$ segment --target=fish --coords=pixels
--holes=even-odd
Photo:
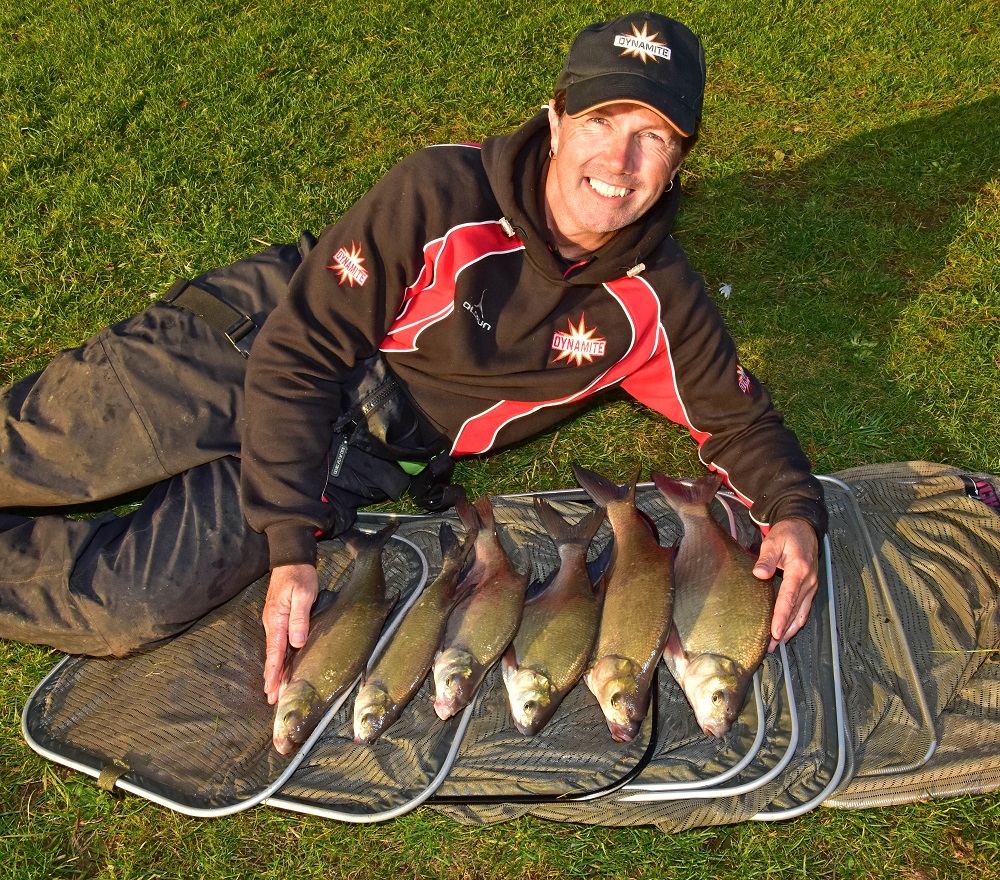
[[[565,696],[579,681],[588,663],[596,636],[603,597],[603,580],[593,582],[587,566],[587,549],[605,518],[604,508],[596,507],[575,525],[571,525],[544,499],[536,497],[533,504],[547,532],[557,546],[560,564],[550,581],[525,601],[521,622],[513,641],[502,657],[501,668],[514,725],[523,736],[535,736],[549,721]]]
[[[741,711],[749,685],[767,650],[775,598],[773,581],[758,579],[752,572],[757,557],[744,549],[717,523],[711,513],[711,502],[722,482],[716,474],[707,474],[690,486],[657,473],[652,474],[655,485],[680,518],[684,530],[675,562],[674,628],[662,657],[691,705],[704,734],[724,737]]]
[[[466,595],[460,587],[464,566],[475,544],[477,532],[469,530],[461,544],[448,523],[442,523],[439,532],[442,555],[442,566],[438,575],[409,609],[386,647],[366,674],[354,703],[353,726],[355,744],[370,744],[376,741],[397,719],[421,686],[431,667],[435,653],[441,641],[450,611]]]
[[[456,607],[449,618],[443,640],[433,665],[435,688],[434,710],[440,719],[445,720],[463,709],[472,699],[487,672],[511,643],[520,622],[529,575],[517,571],[501,542],[489,497],[483,497],[473,505],[462,499],[455,504],[465,528],[477,530],[473,565],[463,580],[473,585],[471,591]]]
[[[392,522],[372,536],[353,528],[341,536],[354,560],[353,567],[345,572],[336,591],[324,590],[315,604],[307,642],[290,657],[277,699],[272,741],[275,749],[281,755],[289,754],[307,739],[329,708],[359,677],[372,652],[385,621],[397,602],[398,593],[387,594],[382,558],[383,548],[399,524]]]
[[[614,538],[613,550],[606,572],[606,593],[593,661],[584,676],[587,685],[599,702],[613,739],[617,742],[629,742],[636,736],[648,711],[652,681],[670,631],[673,601],[673,564],[675,548],[660,546],[651,523],[647,523],[635,504],[635,491],[638,472],[629,484],[619,486],[604,477],[573,463],[573,469],[578,482],[596,503],[606,507]]]

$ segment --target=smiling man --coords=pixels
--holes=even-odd
[[[679,167],[697,139],[706,76],[701,42],[684,24],[641,11],[584,29],[574,40],[550,103],[516,131],[481,144],[431,146],[401,161],[316,242],[274,248],[176,285],[160,303],[56,357],[46,370],[17,382],[0,394],[0,504],[10,508],[87,502],[156,484],[136,512],[90,520],[0,512],[0,636],[49,644],[74,653],[121,654],[167,639],[271,569],[263,620],[266,637],[265,692],[275,702],[288,649],[305,643],[317,590],[317,537],[338,535],[353,522],[358,507],[409,491],[433,510],[442,508],[452,459],[495,451],[553,426],[605,390],[618,387],[690,432],[707,467],[721,474],[766,530],[756,574],[784,573],[771,628],[776,640],[800,630],[817,589],[817,538],[826,525],[822,494],[805,454],[759,382],[740,364],[733,341],[671,232],[680,202]]]
[[[679,136],[665,118],[640,104],[616,103],[586,111],[576,118],[559,113],[553,100],[550,107],[550,139],[552,155],[545,187],[545,218],[557,250],[566,257],[581,257],[597,251],[621,229],[639,220],[663,195],[670,186],[685,154]]]
[[[775,641],[801,628],[817,588],[818,534],[826,524],[821,490],[797,441],[772,406],[766,391],[738,361],[735,346],[670,231],[681,199],[678,169],[697,137],[705,80],[704,54],[698,37],[678,21],[642,11],[586,28],[575,37],[549,106],[512,135],[490,138],[479,148],[442,145],[406,158],[321,239],[262,332],[247,373],[248,425],[243,448],[243,498],[250,524],[268,535],[273,573],[264,618],[269,647],[264,689],[275,699],[286,648],[306,642],[310,607],[317,593],[314,532],[344,527],[336,503],[321,502],[331,438],[322,423],[336,407],[337,380],[361,359],[380,355],[391,374],[402,382],[427,428],[454,457],[492,451],[543,430],[584,404],[591,395],[616,385],[692,432],[705,464],[722,474],[768,531],[755,572],[762,578],[785,572],[771,628]],[[358,292],[340,257],[348,245],[356,265],[366,267]]]

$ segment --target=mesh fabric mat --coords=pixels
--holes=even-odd
[[[424,793],[454,743],[458,721],[440,722],[432,711],[432,687],[429,680],[390,731],[371,747],[355,746],[350,731],[351,701],[344,703],[307,754],[281,757],[269,746],[273,711],[258,692],[264,662],[260,616],[266,585],[262,580],[181,636],[152,652],[125,659],[68,658],[39,688],[25,709],[24,728],[29,740],[42,754],[189,814],[220,815],[266,799],[277,806],[326,810],[363,819],[393,810]],[[541,734],[527,740],[511,724],[504,691],[497,669],[490,673],[472,712],[457,762],[440,790],[438,807],[468,821],[498,821],[537,806],[523,803],[510,807],[444,803],[481,797],[516,800],[584,797],[624,782],[656,750],[656,765],[672,766],[682,780],[723,771],[747,753],[758,727],[753,705],[724,741],[702,736],[678,687],[662,668],[659,681],[658,739],[652,743],[652,716],[632,743],[614,744],[596,701],[582,684],[574,689]],[[537,521],[530,497],[494,499],[495,514],[512,558],[539,582],[559,565],[555,547]],[[406,591],[417,586],[425,560],[432,578],[440,565],[438,530],[442,517],[405,517],[385,553],[389,580]],[[763,676],[768,732],[754,772],[761,773],[788,735],[781,725],[781,673],[770,659]],[[642,489],[638,502],[654,522],[664,545],[679,539],[679,524],[654,488]],[[336,540],[322,546],[322,577],[332,584],[347,565],[347,552]],[[561,500],[564,493],[549,498],[570,521],[589,511],[590,502]],[[735,528],[744,542],[752,540],[757,531],[736,504]],[[605,523],[591,546],[592,561],[611,540]],[[601,820],[602,809],[584,811],[583,821]],[[652,808],[645,805],[632,810],[646,822]],[[383,521],[376,515],[365,516],[371,528]],[[664,770],[649,766],[654,778]]]
[[[682,693],[661,666],[656,737],[650,718],[634,744],[613,744],[596,703],[583,685],[576,687],[541,735],[526,740],[513,729],[498,672],[492,670],[470,715],[455,763],[429,805],[462,822],[499,822],[528,812],[556,820],[622,825],[655,824],[666,830],[796,814],[815,805],[841,783],[827,804],[857,806],[997,787],[996,751],[1000,741],[1000,680],[990,654],[1000,641],[996,596],[1000,554],[1000,516],[966,494],[962,471],[937,465],[899,464],[857,469],[826,483],[831,517],[832,607],[822,587],[806,626],[788,647],[786,669],[774,654],[762,666],[763,742],[741,773],[717,785],[711,781],[747,755],[759,727],[752,699],[727,738],[702,737]],[[188,813],[214,815],[262,801],[286,808],[376,817],[426,790],[458,736],[458,721],[437,721],[428,684],[384,738],[367,749],[352,744],[347,702],[307,754],[280,758],[269,745],[273,712],[259,692],[264,657],[260,616],[266,584],[261,581],[183,635],[157,650],[125,660],[66,659],[40,686],[25,709],[24,728],[32,747],[51,758]],[[529,498],[500,498],[493,500],[510,552],[540,580],[558,564],[553,546],[536,521]],[[438,517],[404,519],[385,555],[393,584],[411,590],[419,584],[424,557],[436,574]],[[654,489],[643,488],[637,502],[657,524],[664,545],[676,541],[680,527]],[[322,546],[326,580],[333,581],[348,562],[339,541]],[[635,801],[644,786],[708,784],[706,790],[665,793],[659,801]],[[572,520],[590,509],[572,493],[561,493],[558,508]],[[846,743],[835,716],[838,673],[847,696]],[[747,543],[756,532],[741,507],[734,505],[736,532]],[[642,773],[623,790],[597,795],[602,787],[618,785],[639,767]],[[592,546],[592,558],[605,546],[610,534],[605,524]],[[793,718],[799,728],[795,748],[789,749]]]
[[[938,796],[995,790],[1000,784],[1000,665],[996,651],[1000,644],[1000,514],[966,492],[970,482],[986,480],[995,490],[998,478],[937,464],[915,462],[855,468],[837,475],[852,488],[851,498],[833,492],[828,499],[834,526],[830,534],[843,559],[836,576],[843,635],[843,671],[845,690],[850,693],[848,730],[854,755],[854,768],[828,805],[843,807],[865,807],[907,802]]]
[[[31,744],[41,753],[95,776],[103,773],[109,782],[192,814],[234,810],[261,800],[298,756],[280,756],[270,744],[275,709],[267,704],[261,688],[264,658],[263,628],[260,621],[268,582],[264,577],[181,635],[156,649],[125,658],[68,657],[47,677],[26,706],[22,724]],[[402,541],[390,540],[383,554],[387,578],[402,591],[398,608],[422,579],[422,560],[414,548]],[[349,554],[341,544],[324,543],[318,558],[321,588],[332,588],[349,563]]]

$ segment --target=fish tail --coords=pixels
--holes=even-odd
[[[477,506],[469,502],[466,498],[462,497],[456,501],[455,508],[466,531],[476,531],[481,528],[482,524]]]
[[[548,534],[557,545],[576,545],[585,548],[590,544],[606,515],[605,507],[596,507],[575,525],[571,524],[540,496],[534,499],[535,508]]]
[[[475,508],[479,516],[481,529],[491,532],[496,532],[497,528],[491,500],[489,496],[484,496],[475,502]]]
[[[722,483],[721,477],[714,473],[710,473],[702,477],[693,484],[689,485],[683,482],[667,477],[661,473],[653,472],[652,477],[654,483],[667,502],[676,510],[681,506],[693,505],[703,507],[709,505]]]
[[[574,462],[572,468],[578,483],[597,504],[606,507],[611,503],[629,498],[630,493],[634,500],[635,481],[629,486],[620,486],[600,475],[581,466]]]
[[[354,527],[343,533],[340,537],[353,556],[356,557],[366,550],[374,551],[382,549],[399,526],[399,521],[393,520],[376,533],[368,533]]]

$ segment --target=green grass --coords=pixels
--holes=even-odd
[[[197,272],[333,221],[400,157],[429,142],[476,140],[515,127],[547,98],[562,57],[578,27],[622,12],[612,3],[538,4],[457,0],[306,4],[276,0],[161,3],[145,0],[6,0],[0,20],[0,382],[39,368],[53,352],[144,306],[179,275]],[[731,283],[730,298],[716,297],[748,364],[766,382],[821,473],[865,463],[923,458],[999,474],[1000,359],[1000,21],[994,0],[930,5],[916,0],[680,0],[663,10],[689,23],[706,41],[710,75],[702,142],[686,163],[686,200],[676,234],[713,292]],[[425,808],[382,826],[359,828],[264,808],[217,820],[191,820],[137,798],[103,794],[88,779],[36,757],[20,739],[19,708],[58,655],[40,648],[0,642],[0,863],[11,878],[290,877],[665,877],[1000,878],[1000,798],[991,795],[853,812],[822,810],[780,825],[745,824],[670,835],[651,829],[588,828],[524,819],[496,827],[463,827]],[[624,479],[637,467],[690,476],[700,472],[689,437],[619,396],[528,445],[459,467],[470,492],[510,492],[571,486],[570,459]]]

